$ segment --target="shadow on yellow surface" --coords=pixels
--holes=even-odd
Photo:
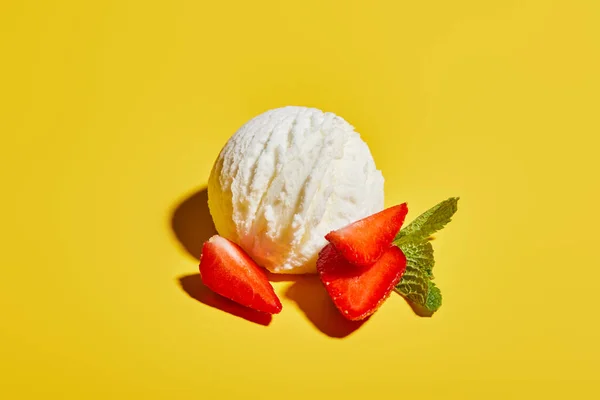
[[[190,297],[197,300],[202,303],[211,307],[219,309],[233,315],[261,325],[268,326],[272,320],[272,315],[256,311],[238,304],[213,292],[203,284],[199,274],[193,274],[180,277],[179,282],[180,286]]]
[[[203,188],[193,194],[176,207],[171,218],[171,226],[174,233],[178,240],[189,254],[199,260],[203,243],[217,233],[216,229],[213,223],[208,206],[208,197],[207,188]]]
[[[336,308],[319,279],[317,275],[305,275],[298,277],[294,284],[289,287],[285,293],[286,297],[294,301],[309,320],[322,332],[330,337],[339,338],[346,337],[362,326],[367,320],[359,321],[350,321],[344,318]]]

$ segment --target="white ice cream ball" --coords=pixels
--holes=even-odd
[[[381,172],[377,169],[368,147],[351,125],[339,116],[312,108],[290,106],[268,111],[250,120],[229,139],[216,160],[209,179],[208,198],[210,210],[218,233],[238,244],[259,264],[273,272],[298,274],[315,272],[318,253],[327,243],[324,236],[331,231],[382,210],[384,202],[383,179]]]

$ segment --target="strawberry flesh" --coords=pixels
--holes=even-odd
[[[282,306],[270,283],[264,270],[260,267],[236,244],[216,234],[208,240],[203,246],[199,269],[203,283],[213,291],[242,305],[264,313],[276,314],[281,311]]]
[[[408,210],[406,203],[392,207],[355,222],[335,231],[331,232],[324,237],[334,245],[347,261],[357,266],[364,267],[368,267],[377,261],[387,250],[400,229],[403,223]]]
[[[350,320],[361,320],[373,314],[389,295],[395,286],[400,280],[406,268],[406,258],[398,247],[388,245],[382,256],[372,265],[368,268],[364,268],[351,264],[336,248],[333,244],[328,244],[320,253],[317,262],[317,267],[321,280],[335,305],[344,317]]]

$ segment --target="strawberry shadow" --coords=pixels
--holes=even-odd
[[[206,305],[223,311],[235,316],[260,325],[267,326],[272,322],[272,315],[256,311],[238,304],[230,300],[215,293],[203,284],[201,279],[200,274],[184,275],[179,278],[179,284],[184,291],[192,298]]]
[[[171,226],[172,230],[179,242],[188,253],[198,261],[200,257],[203,243],[212,236],[217,234],[208,206],[208,193],[206,187],[195,192],[180,203],[174,210],[171,217]]]
[[[336,308],[319,279],[317,275],[304,275],[298,277],[285,293],[286,297],[295,302],[299,308],[305,315],[308,320],[318,329],[327,336],[334,338],[342,338],[347,337],[363,325],[368,319],[360,321],[350,321],[344,318]]]

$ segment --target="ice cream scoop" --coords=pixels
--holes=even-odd
[[[210,211],[219,234],[241,246],[258,264],[275,273],[315,273],[318,252],[327,244],[324,235],[383,209],[383,176],[376,167],[368,146],[350,124],[341,117],[312,108],[290,106],[268,111],[254,118],[241,127],[229,140],[220,153],[212,169],[208,186],[208,199]]]

